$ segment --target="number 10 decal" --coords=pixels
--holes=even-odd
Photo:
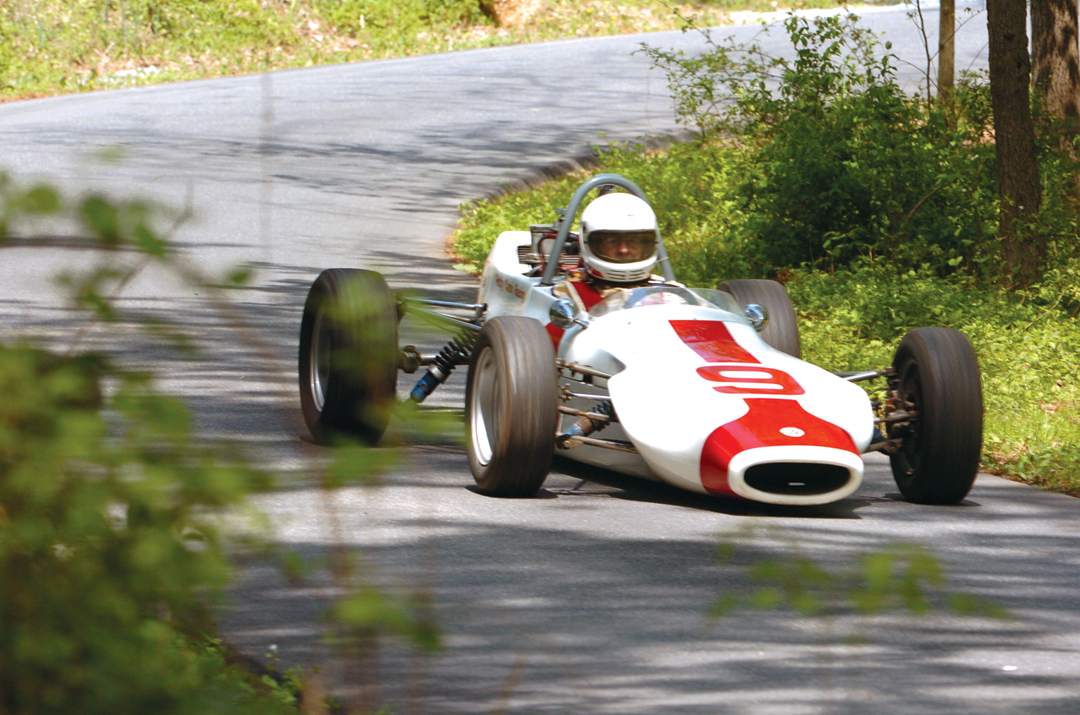
[[[729,394],[754,395],[804,395],[804,389],[788,374],[780,370],[763,366],[731,365],[710,365],[697,368],[698,374],[705,379],[715,383],[714,388],[717,392]]]

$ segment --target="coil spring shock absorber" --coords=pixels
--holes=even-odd
[[[556,437],[557,445],[563,449],[569,449],[583,444],[575,439],[587,436],[608,426],[615,418],[614,406],[611,401],[605,401],[593,406],[593,412],[594,416],[586,415],[579,419],[564,433]]]
[[[440,385],[446,381],[457,366],[468,361],[471,355],[476,339],[476,334],[470,331],[463,331],[452,337],[448,343],[432,361],[424,375],[410,392],[409,399],[417,404],[422,402]]]

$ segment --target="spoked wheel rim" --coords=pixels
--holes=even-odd
[[[316,314],[312,330],[312,337],[310,351],[310,371],[309,375],[311,394],[317,410],[323,412],[326,401],[326,390],[329,382],[330,364],[330,357],[332,349],[331,332],[325,328],[324,312],[320,310]]]
[[[900,376],[899,395],[903,402],[899,407],[904,410],[922,416],[922,386],[917,363],[913,360],[908,360],[902,367]],[[912,422],[907,424],[902,433],[903,445],[897,456],[902,458],[903,472],[911,476],[919,468],[920,442],[919,426],[917,422]]]
[[[498,408],[499,386],[497,379],[497,370],[494,350],[485,346],[478,356],[474,368],[470,421],[472,446],[477,461],[484,466],[489,464],[493,455],[493,445],[496,441],[499,422]]]

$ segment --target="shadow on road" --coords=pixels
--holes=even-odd
[[[469,490],[460,449],[415,447],[407,474],[390,476],[384,489],[342,491],[337,497],[348,543],[360,546],[379,581],[394,588],[420,586],[433,592],[446,647],[426,662],[424,712],[491,713],[508,678],[521,666],[521,678],[508,701],[508,712],[654,713],[658,712],[1001,713],[1068,713],[1076,701],[1078,608],[1073,557],[1080,545],[1076,531],[1046,537],[1023,533],[1025,518],[1073,518],[1074,504],[1066,500],[1051,508],[996,480],[977,486],[977,495],[994,508],[956,509],[946,524],[926,520],[927,509],[881,496],[889,487],[884,468],[872,464],[868,499],[848,507],[864,512],[856,530],[811,513],[767,510],[754,516],[782,529],[788,542],[745,535],[734,564],[722,565],[715,558],[716,543],[735,528],[726,505],[711,509],[704,504],[667,497],[667,488],[603,477],[578,489],[580,473],[553,475],[546,499],[491,499]],[[792,545],[833,568],[900,538],[910,523],[923,524],[918,540],[942,556],[953,588],[994,600],[1021,617],[1005,621],[937,613],[921,617],[904,614],[864,616],[849,611],[811,619],[786,612],[740,611],[716,621],[705,615],[721,594],[749,589],[746,567]],[[275,643],[291,661],[314,664],[329,656],[311,643],[331,594],[324,573],[302,587],[288,586],[269,563],[247,567],[225,618],[229,636],[251,653]],[[390,645],[382,656],[388,699],[405,698],[402,674],[417,667],[402,648]],[[284,526],[277,536],[313,564],[325,553],[327,534]],[[320,508],[317,494],[301,491],[263,501],[269,513]],[[272,626],[268,613],[288,614]],[[671,523],[683,522],[675,537]]]

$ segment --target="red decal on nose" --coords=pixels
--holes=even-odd
[[[748,363],[757,364],[758,362],[753,356],[735,341],[723,321],[671,320],[670,324],[680,338],[686,345],[707,362],[715,363],[720,362]]]
[[[720,495],[733,495],[728,480],[728,467],[733,457],[743,451],[759,447],[792,445],[829,447],[859,454],[852,439],[842,428],[806,412],[797,400],[749,398],[745,400],[750,412],[739,419],[719,427],[707,438],[701,454],[700,473],[703,487],[710,493]],[[796,432],[785,428],[797,428],[802,434],[796,437],[790,436]]]

